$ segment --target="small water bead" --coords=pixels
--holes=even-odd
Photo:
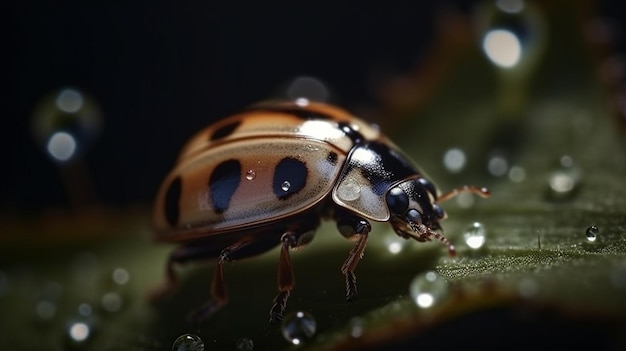
[[[595,225],[593,225],[587,228],[585,233],[586,237],[589,242],[593,242],[596,241],[597,237],[598,236],[600,232],[598,227]]]
[[[508,173],[509,165],[507,158],[501,154],[495,154],[489,159],[488,163],[487,168],[490,174],[496,177],[501,177]]]
[[[117,268],[113,271],[112,276],[112,278],[115,283],[119,285],[123,285],[127,284],[130,278],[130,276],[127,270],[122,268]]]
[[[53,302],[49,300],[44,299],[39,301],[36,305],[35,309],[36,313],[41,319],[48,320],[52,319],[56,314],[57,310],[57,305]]]
[[[449,172],[453,173],[457,173],[461,171],[464,167],[466,163],[466,158],[465,154],[462,149],[455,148],[451,148],[446,151],[443,158],[443,162],[445,167]]]
[[[318,78],[309,76],[299,76],[292,80],[288,85],[286,94],[289,99],[293,99],[297,102],[304,100],[309,101],[309,100],[323,102],[327,101],[330,96],[330,91],[327,85]]]
[[[361,191],[361,186],[357,182],[350,180],[341,183],[337,190],[337,195],[341,200],[346,201],[352,201],[356,200],[360,197]]]
[[[574,195],[580,184],[580,174],[577,170],[572,168],[573,169],[563,169],[555,171],[550,174],[548,182],[549,186],[549,191],[548,195],[551,200],[562,200],[570,198]]]
[[[518,282],[517,286],[517,290],[519,295],[525,298],[532,298],[536,296],[539,292],[539,284],[534,280],[530,278],[523,278]]]
[[[120,311],[123,305],[123,300],[121,296],[116,292],[108,292],[103,295],[101,299],[101,306],[105,311],[113,313]]]
[[[236,350],[241,351],[251,351],[254,349],[254,345],[253,340],[247,337],[242,337],[238,339],[237,339],[235,344],[236,348]]]
[[[559,160],[559,162],[562,167],[569,168],[573,166],[574,165],[574,161],[572,157],[568,155],[563,155]]]
[[[204,351],[204,343],[200,337],[196,335],[192,334],[183,334],[176,339],[172,347],[172,351]]]
[[[288,191],[290,189],[291,185],[289,181],[284,181],[281,186],[281,189],[284,191]]]
[[[66,324],[64,338],[66,349],[71,349],[78,350],[89,349],[95,332],[95,323],[91,320],[79,319],[77,320],[73,320]]]
[[[485,244],[486,240],[486,231],[484,226],[479,222],[473,222],[470,226],[466,228],[463,234],[464,240],[469,247],[473,249],[480,249]]]
[[[91,333],[91,329],[87,323],[83,322],[76,322],[69,325],[68,334],[73,341],[79,342],[83,342],[88,339]]]
[[[253,170],[251,169],[247,171],[246,176],[245,176],[247,180],[251,180],[255,179],[256,175],[256,172]]]
[[[458,205],[462,208],[471,208],[475,203],[475,197],[473,194],[465,192],[466,193],[461,193],[457,196],[456,197],[456,201]]]
[[[522,182],[525,178],[526,177],[526,173],[525,169],[519,166],[514,166],[509,169],[508,175],[509,179],[513,182],[518,183]]]
[[[430,308],[430,307],[435,305],[444,299],[448,293],[448,283],[439,275],[433,271],[428,271],[415,277],[410,284],[409,289],[410,294],[417,306],[424,309]]]
[[[285,317],[281,325],[281,332],[286,340],[295,345],[301,344],[312,337],[316,332],[316,321],[312,315],[306,312],[299,311]]]
[[[50,157],[55,161],[61,163],[75,159],[77,154],[83,153],[88,145],[92,143],[100,132],[102,123],[101,109],[93,99],[78,89],[72,88],[63,88],[43,98],[33,112],[32,132],[36,139],[45,149]]]
[[[531,67],[537,60],[542,51],[545,41],[543,17],[536,7],[523,0],[497,0],[499,1],[486,2],[482,5],[477,7],[476,21],[481,31],[481,42],[484,53],[491,63],[503,70],[511,70],[523,67]]]
[[[78,313],[83,316],[89,316],[91,315],[93,310],[90,304],[86,303],[81,303],[78,307]]]
[[[351,338],[358,338],[362,336],[364,332],[364,323],[363,319],[358,317],[353,317],[349,322],[349,334]]]

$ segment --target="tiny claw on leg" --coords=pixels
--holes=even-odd
[[[284,291],[280,291],[274,300],[272,307],[270,311],[270,318],[269,320],[270,324],[274,324],[280,322],[283,318],[284,311],[286,307],[286,303],[290,295],[289,289]]]
[[[345,274],[346,284],[346,300],[349,301],[355,299],[358,294],[358,292],[356,282],[356,276],[354,272],[349,271]]]

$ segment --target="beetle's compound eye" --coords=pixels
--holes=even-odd
[[[407,210],[409,203],[409,199],[406,193],[402,189],[398,187],[393,187],[395,188],[390,189],[386,196],[386,199],[389,210],[394,214],[399,215],[403,214]]]
[[[415,209],[409,209],[406,213],[406,219],[411,223],[420,223],[421,221],[421,214]]]
[[[440,219],[444,218],[445,214],[445,213],[442,208],[438,205],[437,204],[433,204],[433,213],[435,217],[435,218]]]
[[[433,197],[435,199],[437,199],[437,192],[433,184],[425,178],[419,178],[418,181]]]

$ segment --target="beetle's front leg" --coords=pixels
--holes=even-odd
[[[356,283],[356,276],[354,272],[364,252],[367,243],[368,235],[371,230],[371,226],[369,222],[362,218],[344,212],[336,214],[337,227],[341,234],[347,238],[356,238],[356,244],[349,253],[347,258],[341,268],[341,272],[345,275],[346,289],[346,300],[351,300],[355,298],[358,293]]]

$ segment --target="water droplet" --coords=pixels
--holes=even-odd
[[[81,303],[78,307],[78,313],[83,316],[88,316],[92,314],[92,308],[90,304],[86,303]]]
[[[466,163],[466,158],[465,154],[462,149],[455,148],[451,148],[445,152],[443,160],[444,165],[447,170],[452,173],[457,173],[461,171],[464,167]]]
[[[101,305],[104,310],[111,313],[120,311],[123,305],[123,300],[121,296],[116,292],[108,292],[103,295],[101,299]]]
[[[324,102],[328,100],[330,93],[325,83],[315,77],[301,76],[294,79],[289,85],[287,89],[287,98],[296,100],[296,102],[301,101],[300,99],[304,98],[308,103],[308,100]]]
[[[575,167],[568,168],[561,168],[551,173],[548,179],[549,190],[548,197],[552,200],[562,200],[570,198],[574,195],[579,186],[581,176],[579,170]]]
[[[122,268],[117,268],[113,271],[112,276],[112,278],[115,283],[119,285],[125,285],[129,280],[130,276],[127,270],[126,270]]]
[[[497,0],[478,7],[477,14],[477,22],[481,28],[482,35],[481,39],[482,49],[485,55],[495,66],[504,70],[510,70],[522,66],[528,66],[535,61],[542,50],[545,39],[543,35],[543,18],[539,10],[534,6],[523,0]]]
[[[281,186],[281,189],[284,191],[288,191],[290,189],[291,185],[289,181],[284,181]]]
[[[462,193],[461,193],[457,196],[456,197],[456,201],[458,205],[462,208],[470,208],[474,205],[475,201],[475,197],[473,194],[466,192]]]
[[[617,265],[612,269],[610,279],[613,286],[617,289],[622,290],[626,290],[626,265],[622,263],[621,265]]]
[[[196,335],[192,334],[183,334],[176,339],[172,347],[172,351],[204,351],[204,343],[200,337]]]
[[[435,305],[444,299],[448,293],[448,283],[443,278],[433,271],[428,271],[415,277],[410,284],[409,289],[410,294],[417,306],[425,309]]]
[[[281,325],[281,330],[285,339],[295,345],[299,345],[309,339],[315,334],[317,325],[313,316],[306,312],[299,311],[285,317]]]
[[[237,338],[235,346],[238,351],[252,351],[254,348],[254,344],[252,339],[246,337],[242,337],[238,339]]]
[[[526,177],[526,173],[525,169],[519,166],[514,166],[510,168],[508,175],[509,179],[513,182],[518,183],[522,182],[525,178]]]
[[[523,297],[526,298],[530,298],[534,297],[538,294],[539,290],[539,286],[537,282],[534,280],[530,278],[522,278],[517,285],[517,289],[519,294]]]
[[[403,247],[403,243],[399,241],[394,241],[396,240],[392,241],[389,241],[387,245],[387,248],[390,253],[396,255],[394,254],[398,254],[402,251]]]
[[[466,228],[463,234],[464,240],[469,247],[473,249],[480,249],[485,244],[486,240],[486,231],[484,226],[479,222],[473,222],[470,226]]]
[[[94,322],[92,319],[81,319],[73,320],[66,324],[64,336],[64,340],[66,348],[71,350],[88,349],[93,337],[95,329]]]
[[[77,342],[84,342],[89,336],[91,332],[89,327],[86,323],[78,322],[73,324],[72,324],[69,329],[69,334],[72,339]]]
[[[247,180],[251,180],[255,179],[256,175],[256,172],[253,170],[251,169],[247,171],[246,176],[245,176]]]
[[[494,176],[499,177],[504,176],[508,171],[509,166],[508,161],[504,155],[496,154],[489,159],[487,167],[490,174]]]
[[[55,303],[51,301],[47,300],[43,299],[45,300],[40,300],[36,305],[36,313],[41,319],[48,320],[54,317],[56,313],[57,309],[57,307]]]
[[[54,161],[61,163],[75,159],[77,155],[81,154],[100,132],[101,126],[101,110],[92,98],[75,88],[63,88],[42,99],[34,111],[32,129],[34,136]]]
[[[310,104],[309,99],[302,97],[300,97],[295,99],[295,104],[301,107],[306,107]]]
[[[598,227],[595,225],[593,225],[587,228],[585,233],[586,237],[589,242],[593,242],[596,241],[597,237],[598,236],[600,232]]]
[[[341,200],[346,201],[352,201],[356,200],[360,197],[361,191],[361,186],[356,182],[352,180],[347,180],[342,182],[337,189],[337,195]]]
[[[571,156],[567,155],[563,155],[559,160],[561,166],[567,168],[572,167],[574,164],[573,158]]]
[[[350,337],[354,338],[358,338],[362,336],[364,332],[364,323],[363,319],[358,317],[353,317],[349,322],[349,333]]]

